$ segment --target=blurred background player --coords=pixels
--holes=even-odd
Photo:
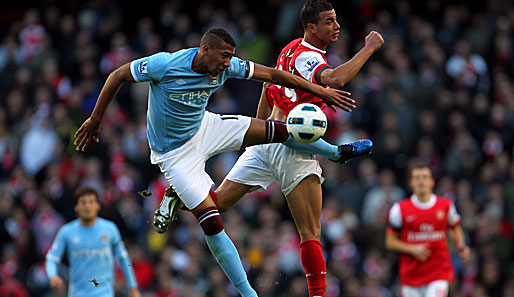
[[[435,182],[430,168],[423,165],[415,165],[410,172],[410,185],[413,192],[412,196],[394,204],[389,213],[389,227],[386,232],[385,244],[387,249],[401,253],[399,261],[401,292],[404,297],[442,297],[448,295],[449,282],[453,281],[455,274],[446,240],[448,229],[454,247],[458,252],[461,259],[466,260],[470,252],[465,240],[463,231],[460,226],[461,218],[457,212],[454,203],[449,199],[437,196],[433,192]]]
[[[125,276],[129,290],[129,297],[141,297],[130,261],[117,226],[112,222],[97,216],[101,207],[98,194],[93,188],[82,187],[77,189],[75,193],[75,208],[78,218],[62,226],[46,256],[46,270],[50,283],[51,289],[63,294],[65,287],[65,281],[58,273],[58,265],[66,252],[69,265],[69,283],[67,296],[74,297],[87,297],[91,296],[104,297],[114,297],[114,256]]]
[[[221,218],[216,207],[208,193],[214,182],[205,171],[205,163],[207,159],[221,152],[240,149],[242,146],[285,141],[289,139],[285,124],[270,122],[243,116],[222,116],[205,110],[209,98],[228,78],[251,79],[278,83],[313,93],[323,98],[330,104],[348,110],[355,107],[353,100],[345,96],[347,92],[320,87],[288,73],[234,57],[236,43],[229,33],[221,28],[211,28],[202,37],[200,47],[181,50],[173,53],[163,52],[127,63],[110,74],[102,90],[91,116],[85,121],[76,133],[75,149],[85,151],[92,142],[99,142],[98,136],[102,119],[108,106],[124,82],[151,81],[148,100],[147,135],[151,152],[151,162],[158,165],[186,207],[192,211],[202,228],[209,248],[227,276],[242,296],[257,296],[249,284],[238,253],[235,246],[225,232]],[[290,141],[301,148],[310,146]],[[179,206],[179,201],[175,200],[174,206]]]
[[[309,296],[325,296],[326,286],[326,265],[321,247],[320,236],[321,231],[320,218],[322,203],[321,183],[324,179],[318,162],[311,154],[294,150],[279,143],[249,147],[238,160],[219,188],[210,196],[217,197],[217,206],[222,212],[227,210],[247,193],[257,189],[265,190],[274,180],[279,182],[292,214],[301,240],[300,246],[302,263],[307,277]],[[364,47],[348,62],[333,69],[326,63],[325,50],[329,44],[337,41],[340,29],[335,12],[331,4],[325,1],[308,1],[302,9],[300,17],[304,30],[304,37],[295,39],[284,48],[277,59],[277,69],[286,70],[313,83],[334,88],[341,88],[354,77],[373,53],[381,47],[384,42],[380,34],[372,31],[366,38]],[[268,87],[264,86],[256,117],[284,123],[288,113],[297,105],[303,103],[314,103],[323,108],[327,107],[322,100],[310,94],[276,85]],[[350,144],[331,147],[340,150],[341,157],[334,161],[344,164],[348,159],[368,155],[371,151],[372,145],[370,140],[361,140]],[[270,116],[270,105],[273,109]]]

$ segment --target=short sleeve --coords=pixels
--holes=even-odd
[[[231,59],[229,68],[226,70],[226,74],[231,78],[246,79],[251,79],[253,75],[254,71],[254,64],[252,61],[242,60],[237,57],[232,57]]]
[[[313,51],[303,51],[295,60],[295,68],[298,73],[303,77],[310,82],[320,84],[317,74],[320,70],[330,67],[325,61],[320,53]]]
[[[173,59],[173,53],[161,52],[151,56],[145,57],[132,61],[130,65],[130,70],[133,77],[136,82],[151,81],[160,81],[163,77],[168,69],[169,62]]]
[[[402,223],[402,216],[401,209],[398,203],[394,203],[389,212],[388,221],[390,226],[395,229],[401,229],[403,224]]]
[[[448,213],[448,220],[447,222],[449,227],[455,227],[460,224],[461,220],[461,216],[458,213],[455,206],[454,202],[451,202],[450,207]]]

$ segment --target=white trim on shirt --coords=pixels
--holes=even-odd
[[[136,82],[140,82],[137,77],[135,73],[135,68],[134,70],[135,64],[134,66],[135,62],[136,61],[132,61],[129,68],[130,68],[130,71],[132,76]]]
[[[305,39],[302,39],[301,44],[302,45],[309,48],[320,52],[324,54],[327,52],[325,51],[320,49],[312,45],[305,41]]]
[[[448,213],[447,221],[448,225],[453,226],[454,226],[460,222],[461,218],[461,217],[457,211],[454,203],[452,202],[451,201],[450,207]]]
[[[254,72],[254,66],[255,68],[254,62],[250,61],[248,61],[249,65],[249,74],[247,78],[247,79],[251,80],[249,79],[252,79]]]
[[[402,215],[400,206],[398,203],[394,203],[389,212],[389,223],[393,228],[400,229],[402,226]]]
[[[435,204],[437,200],[437,196],[434,194],[432,194],[427,202],[421,202],[416,195],[413,194],[410,198],[415,207],[419,208],[420,209],[424,209],[424,210],[432,208]]]

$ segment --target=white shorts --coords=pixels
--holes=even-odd
[[[253,186],[252,190],[265,190],[269,185],[275,181],[280,183],[282,192],[285,196],[289,195],[291,192],[302,180],[311,175],[317,175],[321,183],[325,180],[322,176],[322,170],[314,156],[308,153],[297,151],[279,143],[274,143],[270,144],[258,145],[246,148],[245,152],[241,155],[234,166],[228,174],[226,179],[243,184]]]
[[[236,115],[219,115],[206,111],[203,118],[199,131],[188,141],[180,147],[164,154],[151,151],[150,159],[152,164],[157,164],[182,201],[189,210],[193,209],[197,206],[208,196],[208,192],[214,184],[211,178],[205,171],[205,162],[213,156],[222,152],[237,150],[241,148],[246,133],[250,125],[251,117]]]
[[[423,286],[416,286],[418,287],[402,285],[401,290],[402,297],[444,297],[448,296],[449,281],[445,280],[437,280]]]

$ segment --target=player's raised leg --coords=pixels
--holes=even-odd
[[[249,126],[244,135],[242,146],[243,147],[269,143],[282,143],[287,146],[297,150],[313,154],[317,154],[331,158],[334,161],[341,164],[352,158],[363,157],[370,154],[372,149],[372,142],[366,139],[353,142],[349,144],[343,144],[338,146],[330,144],[321,139],[313,143],[307,144],[296,142],[288,133],[285,123],[268,120],[263,120],[252,118]],[[168,229],[170,224],[176,216],[176,212],[180,209],[181,205],[171,189],[172,188],[168,188],[159,208],[155,212],[153,221],[155,228],[158,233],[163,233]],[[235,198],[224,200],[224,202],[229,201],[236,202],[245,194],[235,195],[235,192],[228,191],[227,194]]]
[[[306,273],[309,293],[309,297],[318,296],[325,296],[326,288],[326,262],[323,256],[322,247],[320,240],[321,229],[320,220],[322,205],[322,191],[319,177],[315,175],[310,175],[301,181],[286,197],[287,201],[301,240],[300,247],[301,261]]]
[[[333,145],[321,139],[312,143],[301,143],[296,141],[288,135],[286,124],[280,122],[269,120],[252,119],[250,126],[245,136],[243,146],[249,146],[267,143],[281,143],[293,149],[317,155],[321,155],[329,158],[333,161],[342,164],[346,163],[349,159],[366,156],[370,154],[374,145],[371,140],[365,139],[356,141],[349,144]]]

